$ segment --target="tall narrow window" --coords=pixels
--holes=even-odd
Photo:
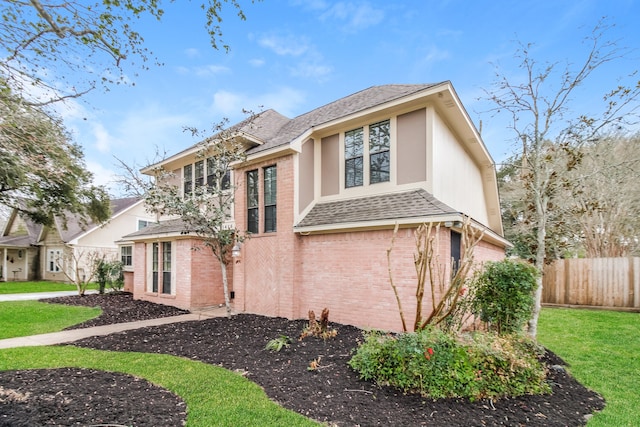
[[[350,188],[348,187],[363,186],[363,128],[359,128],[345,133],[345,187]]]
[[[230,187],[230,170],[221,170],[223,169],[219,164],[214,157],[207,158],[207,186],[212,189],[218,189],[219,182],[223,190],[228,190]]]
[[[121,249],[121,261],[123,266],[132,266],[132,246],[122,246]]]
[[[57,249],[53,249],[48,251],[48,256],[47,265],[48,265],[47,272],[60,272],[61,270],[62,259],[61,256],[61,250]]]
[[[163,273],[162,278],[162,294],[171,294],[171,242],[162,242],[162,269]]]
[[[276,230],[277,219],[276,210],[277,188],[277,173],[276,166],[271,166],[264,169],[264,232],[275,232]]]
[[[183,195],[186,196],[191,194],[193,189],[193,178],[192,173],[193,165],[189,164],[189,165],[184,166],[183,170],[184,182],[184,189]]]
[[[370,165],[370,183],[388,182],[390,178],[390,121],[386,120],[369,126],[369,143]]]
[[[194,172],[195,178],[194,182],[195,184],[195,189],[204,185],[204,160],[200,160],[195,163],[195,168]]]
[[[159,280],[158,276],[159,268],[159,245],[156,241],[152,245],[152,292],[158,292],[158,286]]]
[[[259,233],[259,193],[258,170],[248,171],[246,176],[247,180],[247,231],[251,233]]]

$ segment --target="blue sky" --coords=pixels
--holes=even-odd
[[[536,44],[531,55],[539,62],[580,63],[587,51],[582,41],[602,16],[616,26],[608,35],[622,46],[637,50],[626,58],[599,70],[576,97],[577,108],[597,104],[604,93],[616,86],[616,79],[638,69],[640,54],[640,3],[634,0],[528,1],[500,1],[426,0],[388,1],[268,0],[244,6],[247,21],[238,20],[229,8],[222,25],[224,41],[230,45],[230,52],[212,49],[204,25],[204,15],[196,3],[179,1],[167,5],[163,21],[141,20],[139,27],[148,47],[164,65],[139,72],[138,77],[129,76],[136,85],[113,87],[109,92],[95,91],[86,96],[83,102],[70,104],[64,114],[65,122],[85,151],[87,165],[96,175],[97,183],[107,183],[116,169],[114,155],[130,163],[144,164],[152,158],[157,147],[171,155],[196,142],[182,127],[187,126],[209,129],[225,117],[234,123],[244,118],[242,109],[272,108],[289,117],[294,117],[339,98],[374,85],[397,83],[430,83],[450,80],[476,125],[482,121],[482,136],[492,156],[498,163],[514,150],[512,136],[505,127],[506,117],[494,117],[488,110],[491,104],[479,99],[494,81],[495,67],[515,81],[521,76],[514,55],[518,41]]]

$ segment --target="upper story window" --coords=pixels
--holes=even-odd
[[[247,231],[251,233],[259,233],[259,191],[258,170],[247,171],[246,177],[247,189]]]
[[[194,173],[195,177],[195,189],[204,185],[204,160],[200,160],[195,163],[195,169]]]
[[[369,126],[369,153],[370,175],[370,183],[387,182],[390,178],[390,121],[386,120]]]
[[[213,189],[217,189],[220,182],[222,190],[226,190],[230,189],[230,171],[226,170],[223,175],[222,172],[224,172],[218,169],[216,159],[213,157],[208,158],[206,163],[207,177],[207,186]]]
[[[189,164],[184,166],[183,170],[184,182],[183,194],[186,195],[191,194],[193,189],[193,173],[192,175],[193,165]]]
[[[371,125],[344,132],[345,188],[363,186],[368,176],[368,184],[372,184],[390,181],[390,120],[385,120]],[[369,141],[366,145],[364,141]]]
[[[276,206],[277,192],[277,174],[276,165],[264,168],[264,232],[276,232],[277,216]]]
[[[363,185],[363,128],[359,128],[345,133],[345,187],[349,188]]]
[[[141,230],[147,227],[151,224],[151,221],[138,219],[137,223],[137,230]]]

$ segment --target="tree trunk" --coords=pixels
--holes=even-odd
[[[222,260],[218,259],[220,264],[222,276],[223,288],[226,309],[227,313],[227,317],[230,318],[231,316],[231,309],[229,293],[227,273],[226,267],[226,263]]]
[[[545,197],[536,196],[536,211],[538,219],[537,224],[537,247],[535,265],[539,273],[537,280],[537,286],[535,294],[535,303],[532,316],[529,322],[528,334],[532,339],[536,339],[537,335],[537,329],[539,316],[541,309],[543,286],[543,275],[546,253],[546,233],[547,217],[545,207],[548,201]]]

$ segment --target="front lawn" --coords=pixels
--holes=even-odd
[[[125,373],[144,378],[155,384],[170,390],[184,399],[188,409],[187,426],[193,427],[226,426],[293,426],[310,427],[318,424],[300,415],[281,407],[269,399],[260,387],[240,375],[219,367],[174,356],[154,354],[109,352],[64,346],[54,347],[31,347],[0,350],[0,370],[9,370],[72,367],[78,367]]]
[[[570,365],[569,370],[574,377],[584,385],[600,393],[606,399],[606,408],[600,413],[595,415],[588,424],[589,427],[609,426],[637,426],[640,419],[640,396],[637,391],[640,380],[640,314],[599,310],[544,308],[541,314],[539,324],[539,342],[562,358]]]
[[[77,287],[72,284],[58,282],[40,281],[32,282],[0,282],[0,294],[34,293],[43,292],[66,291],[77,291]],[[94,283],[90,283],[86,289],[98,289],[98,285]]]
[[[99,316],[103,311],[99,308],[95,308],[44,303],[36,301],[16,301],[14,302],[0,302],[0,339],[33,335],[60,331],[70,326],[78,324]]]

